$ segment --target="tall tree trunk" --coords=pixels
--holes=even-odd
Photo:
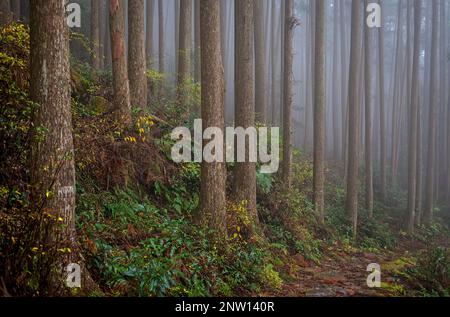
[[[349,72],[348,54],[346,30],[345,7],[345,3],[343,0],[340,4],[340,29],[342,38],[341,41],[341,53],[342,75],[344,79],[342,82],[341,109],[342,115],[342,150],[341,154],[344,167],[345,171],[345,178],[348,164],[347,160],[348,154],[348,123],[348,94]]]
[[[147,67],[150,68],[152,67],[154,61],[153,50],[154,41],[153,34],[154,18],[154,14],[155,0],[147,0],[146,15],[146,51]]]
[[[361,4],[361,0],[352,0],[351,44],[349,82],[349,115],[348,126],[348,165],[347,188],[347,198],[346,207],[351,216],[353,231],[353,235],[355,239],[357,235],[358,213],[358,158],[359,128],[359,110],[360,104],[358,88],[358,81],[360,72],[361,44],[362,33],[361,30],[362,23]]]
[[[272,1],[272,21],[271,44],[271,82],[271,111],[272,109],[271,116],[271,125],[275,127],[277,120],[276,116],[277,104],[277,90],[276,92],[277,84],[277,72],[278,68],[277,66],[278,58],[277,60],[278,54],[278,45],[277,32],[280,28],[280,20],[276,21],[277,14],[276,5],[275,1]]]
[[[12,14],[10,8],[10,0],[0,0],[0,27],[3,27],[11,23],[12,21]]]
[[[192,27],[192,0],[180,0],[180,20],[178,60],[179,64],[178,69],[178,89],[177,93],[178,97],[178,100],[181,105],[187,105],[188,101],[188,96],[189,92],[186,90],[190,87],[187,82],[190,78],[190,59],[191,55]]]
[[[165,56],[164,25],[164,7],[163,0],[158,0],[158,13],[159,31],[159,35],[158,39],[159,43],[159,71],[161,75],[162,73],[163,78],[159,84],[159,97],[163,96],[165,82],[164,78],[165,74]]]
[[[105,41],[108,36],[109,38],[109,34],[106,33],[106,29],[107,19],[106,20],[107,12],[107,6],[106,1],[102,0],[98,0],[100,1],[99,9],[100,7],[99,18],[99,50],[98,48],[99,54],[99,66],[100,70],[104,70],[105,68],[105,56],[104,52],[105,48]]]
[[[265,51],[266,45],[266,38],[264,30],[264,3],[260,0],[254,0],[254,5],[255,17],[254,22],[255,56],[255,94],[256,120],[266,125],[267,93],[267,74],[266,55]]]
[[[416,174],[416,188],[415,193],[416,191],[415,210],[415,223],[420,226],[421,225],[422,211],[422,177],[423,179],[422,170],[422,163],[423,159],[422,150],[422,135],[421,106],[419,102],[417,113],[417,133],[416,138],[417,144],[416,153],[417,151]],[[420,90],[419,93],[419,101],[421,100],[420,95]]]
[[[202,80],[203,85],[202,94],[202,105],[201,109],[202,115],[203,125],[207,127],[217,127],[224,130],[224,87],[223,68],[221,56],[220,33],[220,7],[219,0],[201,0],[200,5],[201,53]],[[225,241],[227,236],[226,221],[226,167],[224,163],[208,163],[204,161],[201,167],[201,199],[202,217],[209,227],[217,232],[217,241]]]
[[[421,0],[415,0],[414,5],[414,40],[413,63],[412,76],[411,99],[410,115],[409,134],[409,148],[408,155],[409,159],[408,166],[408,188],[407,211],[409,217],[408,220],[408,231],[411,235],[414,230],[414,219],[416,207],[415,205],[416,201],[417,163],[417,145],[418,131],[417,127],[418,117],[418,112],[420,100],[419,96],[420,82],[420,57],[421,43],[420,39],[421,29]]]
[[[325,176],[324,172],[325,158],[325,108],[326,104],[325,61],[325,44],[326,40],[325,31],[325,0],[315,0],[316,8],[315,31],[315,67],[314,71],[315,75],[314,106],[314,174],[313,178],[314,188],[314,198],[315,212],[321,222],[324,222],[325,213],[324,204],[324,190]]]
[[[308,61],[309,65],[307,71],[307,75],[306,75],[308,87],[307,94],[307,103],[305,106],[306,110],[305,111],[305,150],[309,152],[311,148],[311,132],[312,120],[311,120],[314,104],[314,78],[313,65],[315,65],[314,59],[315,51],[315,34],[314,36],[315,28],[315,0],[310,0],[309,3],[310,13],[309,11],[308,23],[307,28],[309,28],[309,32],[308,51]]]
[[[227,48],[226,50],[227,42],[227,37],[228,35],[226,31],[227,21],[227,1],[221,1],[220,4],[220,16],[221,36],[221,43],[222,61],[224,65],[224,69],[226,70],[225,65],[226,65],[225,60],[226,60]],[[226,83],[227,79],[225,75],[225,77],[225,88],[227,85]],[[226,94],[225,97],[226,99]]]
[[[372,116],[373,102],[372,67],[372,33],[370,28],[365,25],[364,30],[365,42],[364,40],[365,50],[365,99],[365,206],[368,212],[369,218],[373,218],[373,139],[373,125]],[[367,7],[369,3],[368,0],[365,0],[365,6]]]
[[[254,70],[253,47],[253,0],[243,0],[235,2],[235,123],[236,127],[241,127],[245,129],[255,127],[254,100]],[[235,168],[234,174],[235,181],[234,186],[235,194],[235,198],[238,203],[246,202],[246,206],[253,224],[257,225],[259,221],[256,208],[256,164],[251,162],[249,153],[250,147],[247,141],[245,148],[246,153],[245,162],[237,162]]]
[[[387,158],[386,154],[387,150],[386,139],[386,126],[385,103],[385,83],[384,60],[384,27],[382,24],[382,28],[378,28],[378,37],[379,70],[378,68],[379,76],[379,94],[380,116],[380,189],[381,199],[384,201],[386,197],[387,175],[386,172]],[[383,1],[379,0],[380,7]]]
[[[437,147],[437,152],[436,157],[437,161],[436,170],[436,199],[437,203],[444,202],[447,195],[443,190],[446,186],[445,176],[447,167],[446,148],[446,134],[447,130],[446,123],[446,115],[447,111],[446,96],[447,92],[446,88],[446,75],[448,68],[450,53],[447,46],[447,31],[449,23],[448,23],[446,11],[446,5],[447,1],[441,0],[440,3],[440,16],[439,25],[440,23],[439,38],[440,41],[439,46],[440,51],[439,54],[440,61],[439,62],[440,65],[447,65],[447,67],[439,67],[439,87],[440,91],[439,96],[439,108],[437,116],[438,120],[437,125],[438,133],[436,139],[437,144],[443,144]]]
[[[124,7],[124,0],[109,0],[110,29],[112,64],[113,90],[114,90],[114,105],[118,120],[126,126],[131,123],[131,109],[130,96],[129,81],[127,71],[127,63],[125,53],[125,30]]]
[[[50,211],[56,219],[62,219],[63,226],[56,224],[51,225],[49,236],[37,238],[45,245],[43,252],[48,252],[53,249],[69,248],[73,251],[68,255],[55,252],[58,256],[53,264],[48,268],[47,285],[48,295],[62,295],[68,291],[64,286],[66,267],[71,263],[82,264],[77,243],[75,224],[75,173],[72,129],[69,54],[69,41],[66,20],[64,2],[59,0],[35,0],[30,2],[31,27],[30,66],[31,75],[30,84],[30,95],[32,100],[41,106],[34,112],[33,127],[40,127],[45,129],[45,134],[41,141],[32,144],[31,161],[31,181],[33,192],[33,202],[36,210],[41,212]]]
[[[147,65],[147,69],[154,69],[155,58],[154,53],[154,28],[155,4],[155,0],[147,0],[146,7],[146,40],[145,53]],[[147,104],[150,104],[150,102],[155,93],[153,83],[150,78],[147,77],[146,83],[147,87]]]
[[[332,62],[333,66],[332,70],[333,74],[332,76],[333,80],[332,88],[333,100],[332,106],[333,110],[332,128],[333,134],[333,158],[337,161],[340,156],[339,131],[339,114],[338,101],[340,96],[339,93],[340,80],[339,79],[339,41],[343,40],[339,36],[339,12],[340,0],[334,0],[333,5],[334,3],[333,10],[334,15],[333,17],[334,21],[333,28],[333,57]]]
[[[175,74],[178,74],[179,56],[179,52],[180,48],[179,48],[180,28],[180,1],[182,0],[173,0],[174,2],[174,9],[175,13],[174,20],[175,43],[174,42],[175,52]]]
[[[111,67],[112,65],[111,44],[111,39],[110,32],[111,34],[110,28],[109,7],[109,0],[105,1],[105,11],[106,18],[105,33],[104,37],[105,41],[103,49],[103,54],[105,58],[105,68]]]
[[[147,84],[146,67],[147,65],[145,51],[145,9],[144,0],[131,0],[128,5],[129,27],[129,41],[128,68],[130,91],[130,101],[132,106],[137,107],[142,110],[145,110],[147,106]]]
[[[284,87],[283,94],[284,95],[283,102],[283,162],[282,166],[283,180],[285,183],[286,188],[291,188],[292,176],[292,118],[293,68],[293,35],[295,24],[293,14],[293,0],[285,0],[284,43],[283,86]]]
[[[279,42],[281,43],[279,48],[280,52],[280,61],[281,59],[280,68],[280,80],[279,84],[280,90],[280,97],[279,118],[279,122],[281,129],[284,122],[283,114],[284,106],[284,90],[285,86],[284,81],[285,76],[284,72],[284,68],[285,62],[284,63],[285,53],[284,49],[285,47],[285,38],[286,12],[286,1],[281,1],[281,21],[280,25],[281,33]]]
[[[446,197],[446,201],[449,206],[450,204],[450,93],[449,93],[447,103],[447,124],[446,122],[447,129],[446,134],[447,132],[447,170],[446,189],[446,193],[447,193]],[[450,84],[450,78],[448,78],[448,84]],[[449,92],[450,92],[450,86],[449,88]],[[450,77],[450,72],[449,75]]]
[[[432,33],[431,56],[430,93],[429,116],[429,124],[428,128],[429,132],[428,137],[428,151],[426,177],[426,184],[424,214],[424,221],[426,224],[430,224],[432,220],[433,214],[434,196],[435,176],[436,140],[436,124],[437,94],[437,79],[438,67],[437,63],[438,57],[438,28],[439,24],[438,5],[438,1],[432,1]]]
[[[390,174],[391,185],[395,184],[397,180],[397,170],[398,148],[397,135],[399,116],[399,109],[401,101],[400,93],[401,89],[401,83],[403,78],[402,73],[404,62],[401,56],[401,47],[403,42],[403,38],[401,30],[402,17],[402,13],[401,6],[402,0],[398,1],[397,12],[396,37],[395,62],[395,70],[393,73],[393,79],[394,83],[393,92],[392,113],[391,142],[391,176]]]
[[[91,0],[91,28],[90,32],[91,50],[91,64],[95,72],[100,69],[100,58],[101,54],[100,49],[100,23],[99,25],[100,19],[100,1],[96,0]]]
[[[200,0],[195,0],[195,27],[194,25],[195,31],[195,61],[194,74],[194,78],[196,82],[200,82],[201,78],[201,46],[200,25]]]
[[[11,12],[12,10],[14,20],[19,21],[21,18],[21,1],[19,0],[10,0],[11,2]]]

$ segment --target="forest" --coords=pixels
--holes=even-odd
[[[0,297],[132,297],[207,298],[248,297],[449,297],[450,287],[450,0],[0,0]]]

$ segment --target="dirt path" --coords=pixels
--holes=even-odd
[[[327,250],[327,255],[317,264],[306,261],[299,255],[293,258],[291,263],[286,267],[287,276],[284,276],[285,283],[283,287],[279,292],[272,294],[264,294],[270,296],[303,297],[348,297],[355,296],[359,297],[370,296],[396,296],[387,285],[396,285],[399,281],[393,272],[401,266],[407,265],[411,255],[405,248],[400,248],[395,251],[389,251],[377,253],[362,252],[355,250]],[[372,263],[380,264],[381,268],[381,280],[383,287],[379,288],[369,288],[367,285],[367,278],[370,272],[367,272],[367,266]]]

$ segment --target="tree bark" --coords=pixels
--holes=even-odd
[[[119,121],[126,126],[131,123],[131,109],[130,96],[129,81],[127,71],[127,63],[125,53],[125,30],[124,7],[124,0],[110,0],[109,3],[110,29],[112,64],[113,87],[114,93],[114,106]]]
[[[146,66],[147,66],[145,50],[145,11],[144,0],[133,0],[128,3],[129,29],[129,38],[128,71],[130,90],[130,101],[132,106],[138,108],[143,111],[147,106],[147,85]]]
[[[189,92],[186,90],[190,87],[188,81],[190,78],[190,65],[192,33],[192,0],[180,0],[180,13],[179,34],[178,67],[178,83],[177,92],[178,102],[182,105],[187,105],[188,101]]]
[[[235,108],[235,126],[245,128],[255,127],[254,82],[253,36],[253,0],[243,0],[235,2]],[[234,184],[235,200],[239,203],[245,202],[247,210],[255,225],[259,223],[256,207],[256,164],[249,161],[249,150],[250,148],[248,142],[246,142],[246,162],[236,162],[234,176]]]
[[[346,207],[351,216],[353,232],[353,236],[356,240],[357,233],[358,215],[358,158],[359,128],[359,108],[360,104],[358,88],[358,81],[360,70],[360,63],[361,41],[362,36],[361,31],[362,22],[361,19],[361,0],[352,0],[351,44],[349,82],[349,93],[348,148],[348,162],[347,191],[347,198]]]
[[[21,1],[19,0],[10,0],[11,2],[11,8],[13,15],[14,20],[19,21],[21,18]]]
[[[422,172],[423,156],[422,151],[422,135],[421,106],[419,102],[419,106],[417,110],[417,146],[416,150],[417,154],[416,171],[416,185],[415,216],[415,223],[420,226],[421,225],[422,211],[422,181],[423,177]],[[420,95],[420,90],[419,93],[419,101],[421,100]]]
[[[332,106],[333,112],[332,126],[333,136],[333,156],[335,161],[338,161],[341,156],[340,154],[339,133],[339,114],[338,101],[340,96],[339,93],[339,87],[341,84],[339,78],[339,41],[342,40],[339,36],[339,12],[340,0],[334,0],[333,13],[334,13],[333,36],[333,43],[332,76],[333,80],[332,91],[333,96],[332,98],[333,102]]]
[[[70,248],[72,252],[68,255],[58,252],[53,253],[59,255],[48,269],[48,292],[50,296],[63,295],[67,290],[65,286],[65,268],[71,263],[82,264],[77,243],[75,224],[75,173],[72,129],[69,54],[69,41],[66,20],[64,2],[59,0],[35,0],[30,2],[31,49],[30,54],[30,96],[32,100],[41,106],[34,112],[33,127],[42,128],[46,131],[41,140],[33,143],[31,153],[31,182],[33,194],[32,201],[36,210],[45,213],[50,213],[54,219],[60,219],[60,223],[51,224],[50,236],[41,238],[47,253],[52,249]]]
[[[385,103],[385,83],[384,60],[384,26],[380,27],[382,28],[378,28],[378,37],[379,70],[379,86],[380,92],[379,96],[380,114],[380,189],[381,199],[384,201],[386,198],[386,187],[387,183],[386,168],[387,163],[386,150],[387,147],[386,142],[386,126]],[[380,7],[383,1],[379,0]]]
[[[161,75],[162,73],[163,78],[159,84],[159,97],[162,97],[164,91],[165,61],[165,47],[164,34],[164,9],[163,0],[158,0],[158,15],[159,31],[159,35],[158,39],[159,43],[159,71]]]
[[[203,82],[202,97],[202,105],[201,109],[203,124],[206,127],[217,127],[224,130],[224,75],[221,56],[220,33],[220,8],[219,0],[201,0],[200,7],[201,50],[202,84]],[[203,220],[208,224],[211,229],[215,230],[217,241],[224,243],[227,237],[226,218],[226,167],[224,163],[208,163],[204,161],[201,166],[201,207]]]
[[[397,173],[398,151],[398,137],[397,139],[399,124],[399,109],[401,101],[400,93],[401,89],[402,89],[400,85],[402,82],[402,71],[404,63],[401,57],[401,45],[403,37],[401,32],[402,14],[401,5],[402,1],[398,1],[397,13],[396,36],[396,42],[395,69],[393,73],[393,79],[394,83],[393,90],[392,116],[391,137],[391,169],[390,182],[392,186],[396,184],[397,180]]]
[[[3,27],[11,23],[12,21],[12,14],[10,8],[10,1],[8,0],[0,0],[0,27]]]
[[[111,44],[110,28],[109,7],[109,0],[105,2],[105,13],[106,17],[105,19],[106,23],[105,28],[104,42],[103,53],[105,58],[104,67],[107,68],[111,67],[112,65]]]
[[[417,127],[419,103],[420,103],[419,95],[420,83],[420,58],[421,42],[420,38],[421,30],[421,0],[415,0],[414,5],[414,40],[413,63],[412,76],[411,99],[410,115],[409,134],[409,148],[408,155],[409,159],[408,166],[408,197],[407,202],[408,224],[408,230],[409,234],[412,234],[414,230],[414,220],[416,208],[415,203],[416,203],[417,161],[417,145],[418,131]]]
[[[200,0],[195,0],[195,15],[194,13],[195,19],[194,31],[195,37],[195,50],[194,48],[195,54],[194,78],[196,82],[200,82],[201,78],[201,46],[200,25]]]
[[[100,47],[100,2],[99,0],[91,0],[91,31],[90,35],[91,39],[91,65],[94,71],[98,71],[100,68],[100,58],[101,54]]]
[[[432,33],[431,56],[430,93],[429,118],[429,124],[428,128],[429,132],[428,139],[428,150],[426,178],[425,202],[424,211],[424,221],[427,225],[431,223],[433,216],[434,195],[435,177],[436,142],[436,114],[438,93],[437,88],[437,70],[439,66],[437,65],[438,55],[438,23],[439,19],[438,10],[438,1],[432,1]]]
[[[287,189],[291,189],[292,177],[292,115],[293,71],[293,35],[295,24],[293,14],[293,0],[285,0],[284,41],[283,86],[283,146],[283,162],[282,166],[283,180]]]
[[[267,74],[266,55],[265,51],[266,45],[266,38],[264,30],[264,3],[260,0],[254,0],[254,22],[255,56],[255,103],[256,111],[255,115],[257,121],[265,125],[267,122],[266,114],[267,108]]]
[[[315,212],[322,224],[325,218],[324,197],[324,190],[325,176],[324,172],[325,148],[325,107],[326,103],[325,62],[325,44],[326,40],[325,33],[325,0],[315,0],[316,8],[315,31],[315,46],[315,80],[314,87],[315,85],[314,112],[314,174],[313,179]]]
[[[364,26],[365,44],[364,42],[365,48],[365,205],[370,219],[373,217],[373,197],[374,195],[373,190],[373,123],[372,119],[373,99],[372,92],[373,94],[372,75],[372,33],[370,28],[366,25]],[[368,0],[365,0],[365,6],[367,7],[369,3]]]
[[[146,51],[147,67],[150,68],[152,67],[154,61],[153,50],[154,40],[153,36],[154,14],[154,10],[155,4],[154,0],[147,0],[146,15]]]

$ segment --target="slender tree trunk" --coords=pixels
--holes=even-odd
[[[190,59],[191,55],[192,27],[192,0],[180,0],[180,20],[179,41],[178,60],[179,64],[178,69],[178,89],[177,93],[178,97],[178,100],[181,105],[187,105],[188,101],[188,93],[187,88],[189,88],[187,81],[190,79]]]
[[[221,56],[220,39],[220,7],[219,0],[201,0],[200,4],[201,8],[200,13],[201,44],[202,46],[201,53],[202,81],[203,85],[202,94],[202,115],[203,125],[207,127],[218,127],[224,130],[224,87],[223,68]],[[204,161],[201,167],[201,201],[203,220],[208,224],[210,228],[216,230],[217,234],[217,241],[226,241],[227,232],[226,225],[226,167],[224,163],[208,163]]]
[[[344,174],[346,178],[347,172],[347,168],[348,164],[347,160],[348,154],[348,113],[348,95],[349,73],[349,58],[347,58],[348,54],[348,46],[346,32],[345,6],[345,2],[340,2],[340,13],[341,21],[340,26],[342,39],[341,42],[341,59],[343,80],[342,83],[341,109],[342,113],[342,159],[345,172]]]
[[[285,53],[284,49],[285,47],[285,36],[286,32],[285,28],[286,22],[286,1],[281,1],[281,21],[280,25],[281,33],[279,41],[280,45],[279,49],[280,51],[280,80],[279,84],[280,90],[279,102],[280,104],[279,111],[278,116],[279,114],[279,123],[281,128],[283,128],[284,119],[283,115],[284,107],[284,90],[285,86],[284,81],[285,77],[284,70],[285,61],[284,63]]]
[[[372,34],[371,30],[368,26],[364,26],[365,44],[365,88],[365,206],[368,212],[369,218],[373,218],[373,141],[373,127],[372,116],[373,102],[372,67]],[[365,0],[365,6],[367,7],[369,3],[368,0]]]
[[[64,294],[68,292],[63,283],[65,279],[66,267],[71,263],[82,264],[77,243],[75,224],[75,173],[72,129],[69,54],[69,41],[66,20],[64,2],[59,0],[35,0],[30,2],[31,49],[30,54],[30,95],[32,100],[41,106],[35,111],[33,122],[35,127],[40,127],[46,130],[44,137],[38,142],[32,143],[31,162],[31,181],[33,192],[32,200],[37,211],[54,213],[55,219],[62,219],[63,226],[56,224],[51,225],[49,236],[35,238],[44,245],[43,252],[65,248],[69,248],[73,251],[68,255],[57,253],[58,257],[48,269],[47,284],[48,295],[52,296]]]
[[[274,126],[276,125],[276,106],[277,94],[276,90],[277,74],[277,59],[278,55],[277,44],[278,42],[276,37],[279,26],[280,21],[275,20],[277,16],[276,13],[276,4],[274,0],[271,3],[272,16],[271,21],[272,26],[271,37],[271,112],[271,125]]]
[[[129,81],[127,71],[127,62],[125,54],[125,30],[124,7],[124,0],[109,0],[110,29],[112,64],[113,87],[114,93],[114,103],[115,111],[117,112],[118,120],[126,126],[131,123],[131,109],[130,96]]]
[[[437,161],[436,168],[436,203],[444,202],[447,195],[443,190],[446,186],[445,176],[447,167],[446,154],[446,134],[447,130],[446,123],[446,112],[447,108],[446,99],[446,74],[448,69],[450,54],[447,45],[447,31],[449,23],[448,23],[446,11],[446,1],[440,0],[440,29],[439,33],[440,65],[447,65],[447,67],[439,67],[439,73],[440,77],[439,82],[439,87],[440,91],[439,96],[439,108],[437,116],[439,119],[437,125],[438,133],[436,139],[437,144],[443,144],[436,148],[437,152],[436,157]]]
[[[201,76],[201,47],[200,26],[200,0],[195,0],[195,60],[194,77],[196,82],[200,82]]]
[[[415,212],[415,221],[417,225],[421,225],[422,211],[422,164],[423,159],[422,150],[422,136],[421,107],[420,103],[417,110],[417,133],[416,138],[417,144],[416,153],[417,151],[416,174],[416,188],[415,193],[416,191]],[[419,100],[421,100],[420,95],[420,90],[419,93]]]
[[[180,46],[179,48],[180,28],[180,1],[182,0],[174,0],[174,6],[175,14],[174,21],[175,41],[174,45],[175,49],[175,73],[178,74],[179,70],[178,71],[179,61],[179,54]]]
[[[378,29],[378,37],[379,71],[379,87],[380,93],[379,97],[380,111],[380,190],[381,198],[383,201],[386,199],[386,195],[387,177],[386,172],[387,158],[386,154],[387,150],[386,139],[386,126],[385,103],[385,83],[384,60],[384,24],[382,27]],[[380,7],[383,1],[379,0]]]
[[[447,169],[446,190],[446,201],[449,206],[450,204],[450,92],[448,97],[447,104],[447,124],[446,122],[447,129],[446,134],[447,132]],[[448,80],[448,84],[450,84],[450,77]],[[450,86],[449,88],[449,93],[450,91]]]
[[[155,0],[147,0],[146,15],[147,20],[146,21],[146,50],[147,68],[151,68],[154,62],[153,47],[154,43],[153,32],[154,20],[154,16]]]
[[[137,107],[143,111],[147,106],[147,85],[146,66],[147,66],[145,50],[145,9],[144,0],[131,0],[128,5],[129,26],[128,63],[128,68],[130,91],[130,102],[133,107]]]
[[[146,28],[145,53],[147,66],[147,70],[154,69],[155,65],[155,59],[154,48],[155,44],[154,39],[154,29],[155,7],[155,0],[147,0],[146,7]],[[154,88],[154,84],[151,79],[147,76],[146,80],[147,92],[147,104],[151,104],[151,100],[155,94]]]
[[[162,97],[164,91],[165,79],[164,81],[165,71],[165,47],[164,34],[165,36],[164,29],[164,1],[162,0],[158,0],[158,11],[159,33],[159,38],[158,36],[159,44],[159,69],[160,75],[161,73],[163,77],[159,85],[159,97]]]
[[[111,44],[111,39],[110,32],[111,34],[110,28],[109,7],[109,0],[105,3],[106,24],[105,27],[105,33],[104,37],[105,39],[105,43],[103,49],[104,49],[103,53],[105,57],[105,68],[111,67],[112,65]]]
[[[100,18],[100,2],[97,0],[91,0],[91,35],[90,33],[91,39],[91,64],[95,72],[100,69],[100,58],[101,54],[100,49],[100,24],[99,26]]]
[[[106,28],[107,18],[106,20],[107,12],[107,6],[106,1],[102,0],[98,0],[100,1],[99,24],[99,66],[100,70],[104,70],[105,68],[105,53],[104,55],[105,41],[106,37],[109,37],[109,34],[106,33]]]
[[[224,70],[225,68],[225,63],[227,51],[226,47],[227,45],[227,37],[228,35],[226,31],[227,21],[227,1],[221,1],[220,4],[220,15],[221,35],[221,43],[222,61],[224,65]],[[227,79],[225,75],[225,87],[227,86],[226,83]]]
[[[399,116],[398,111],[400,101],[400,97],[399,97],[401,88],[400,84],[402,81],[402,71],[404,63],[401,57],[402,31],[401,33],[402,14],[401,5],[402,1],[399,1],[397,9],[396,40],[396,45],[395,70],[393,74],[394,87],[393,90],[392,117],[391,138],[392,136],[391,145],[391,185],[395,184],[397,180],[397,166],[398,150],[397,133]]]
[[[19,0],[10,0],[11,4],[11,12],[12,10],[14,20],[19,21],[21,18],[21,1]]]
[[[254,102],[254,70],[253,47],[253,0],[240,0],[235,3],[235,106],[235,123],[236,127],[241,127],[245,129],[255,127]],[[246,141],[246,162],[236,162],[235,173],[235,182],[234,186],[237,203],[246,202],[248,211],[253,220],[252,224],[259,224],[256,206],[256,164],[250,162],[249,145]]]
[[[0,27],[3,27],[11,23],[13,18],[12,13],[10,9],[10,0],[0,0]]]
[[[414,219],[416,207],[415,205],[416,201],[417,163],[417,146],[418,130],[417,128],[419,104],[420,100],[419,96],[420,82],[420,48],[421,43],[420,39],[421,29],[421,0],[415,0],[414,5],[414,40],[413,63],[412,76],[411,99],[410,115],[409,134],[409,148],[408,155],[409,159],[408,166],[408,188],[407,211],[409,216],[408,221],[408,231],[411,235],[414,230]]]
[[[339,77],[339,41],[343,40],[339,36],[339,12],[340,0],[334,0],[333,5],[334,20],[333,33],[333,57],[332,62],[333,66],[332,70],[333,74],[332,76],[333,80],[332,88],[333,96],[332,100],[333,100],[332,106],[333,110],[333,117],[332,121],[333,125],[332,129],[333,133],[333,157],[335,161],[338,161],[340,156],[339,131],[339,114],[338,101],[340,96],[339,91],[340,82]]]
[[[436,140],[436,120],[437,98],[437,69],[439,66],[437,65],[438,55],[438,28],[439,24],[438,5],[437,0],[432,3],[432,26],[431,63],[430,94],[429,117],[429,124],[428,128],[429,132],[428,139],[428,152],[426,178],[426,184],[424,214],[424,221],[427,225],[431,223],[433,215],[434,194],[435,178],[435,174]]]
[[[361,42],[362,34],[361,30],[362,22],[361,6],[362,4],[360,0],[352,0],[351,45],[349,81],[349,118],[348,123],[349,127],[348,132],[348,162],[347,191],[347,209],[351,216],[353,231],[353,235],[355,239],[357,235],[358,213],[358,158],[359,128],[359,108],[360,104],[358,88],[358,80],[360,72],[360,62]]]
[[[293,71],[293,35],[295,24],[293,14],[293,0],[286,0],[285,3],[284,52],[284,64],[283,69],[284,85],[283,96],[284,94],[283,102],[284,100],[283,109],[283,164],[282,166],[283,178],[286,188],[291,188],[292,176],[292,115]]]
[[[311,119],[314,106],[314,78],[313,65],[315,65],[315,6],[315,0],[309,0],[309,8],[310,8],[308,25],[310,32],[308,45],[309,49],[308,63],[310,63],[307,70],[307,80],[309,87],[308,95],[305,114],[306,121],[305,124],[305,137],[306,143],[305,150],[310,151],[311,149],[311,132],[312,120]]]
[[[325,44],[326,40],[325,31],[325,0],[316,0],[315,41],[315,67],[314,71],[315,75],[314,119],[314,175],[313,180],[314,186],[314,202],[316,214],[323,224],[325,216],[324,199],[324,190],[325,176],[324,172],[325,158],[325,108],[326,104],[325,59]]]
[[[264,3],[260,0],[254,0],[254,11],[255,9],[254,18],[255,16],[254,22],[255,56],[255,94],[256,120],[266,125],[267,93],[267,71],[265,47],[266,47],[266,39],[264,29]]]

